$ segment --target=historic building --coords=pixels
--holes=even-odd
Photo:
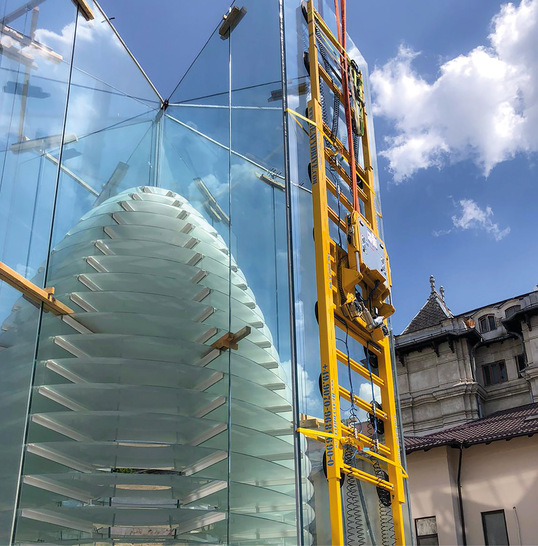
[[[427,301],[396,341],[397,368],[410,481],[411,504],[418,544],[533,544],[538,533],[538,523],[533,514],[538,498],[535,485],[538,481],[538,471],[535,464],[538,453],[538,402],[538,308],[538,290],[455,315],[447,308],[443,287],[436,291],[434,278],[430,277],[431,291]]]

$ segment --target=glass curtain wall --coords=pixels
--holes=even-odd
[[[243,18],[231,32],[223,33],[220,24],[172,95],[164,115],[162,158],[159,184],[187,197],[225,241],[229,252],[229,285],[221,289],[228,297],[227,305],[222,304],[218,311],[222,328],[235,334],[247,326],[251,331],[234,349],[219,355],[206,365],[223,373],[221,388],[227,387],[227,404],[207,417],[228,419],[226,432],[206,443],[228,450],[227,466],[220,476],[226,482],[222,494],[210,497],[210,501],[228,515],[226,528],[214,535],[224,544],[297,544],[295,467],[292,407],[288,273],[282,119],[282,92],[278,1],[237,3],[244,10]],[[215,316],[206,320],[217,324]]]
[[[69,81],[76,8],[60,0],[52,0],[23,10],[20,0],[0,2],[0,74],[2,91],[0,95],[0,139],[0,259],[18,272],[42,286],[44,281],[44,264],[47,254],[58,169],[58,156],[61,146]],[[0,404],[2,415],[0,426],[1,463],[0,468],[0,544],[9,544],[17,494],[29,392],[40,311],[6,283],[0,283],[0,375]],[[62,36],[68,46],[61,54],[43,44],[44,37],[52,33]]]
[[[0,196],[0,259],[39,286],[55,286],[55,296],[74,311],[62,318],[47,314],[5,283],[0,283],[0,403],[5,417],[0,424],[0,544],[298,544],[327,544],[330,540],[328,499],[322,467],[323,448],[293,433],[300,418],[321,417],[311,204],[308,137],[290,115],[284,132],[285,107],[304,113],[309,91],[302,53],[309,47],[306,25],[297,0],[243,0],[232,5],[240,11],[239,22],[225,33],[221,21],[167,102],[160,97],[96,3],[88,2],[96,17],[88,22],[69,0],[0,0],[1,149]],[[364,486],[364,502],[377,514],[376,488]],[[369,535],[379,541],[382,523],[372,515]],[[367,384],[359,385],[362,398],[380,398]],[[320,11],[331,23],[329,7],[319,4]],[[356,52],[357,63],[366,71],[362,57]],[[283,86],[283,61],[288,75]]]
[[[259,362],[260,370],[269,369],[273,372],[272,399],[260,404],[263,411],[250,411],[248,428],[243,432],[251,436],[249,453],[264,465],[249,476],[245,475],[245,468],[238,459],[234,464],[235,440],[232,434],[231,498],[240,502],[230,510],[253,514],[257,519],[258,535],[255,540],[258,544],[297,544],[295,470],[290,355],[288,272],[282,115],[282,92],[278,1],[244,0],[235,4],[246,11],[244,19],[232,32],[230,37],[231,65],[231,154],[230,171],[231,197],[231,239],[232,253],[244,268],[248,282],[265,317],[266,328],[265,339],[255,342],[267,352]],[[253,494],[259,498],[250,506],[243,496],[244,482],[253,480],[263,488]],[[240,375],[240,361],[248,355],[246,345],[240,346],[238,352],[232,354],[231,367],[232,375]],[[231,542],[240,537],[239,520],[230,519]],[[232,384],[232,409],[241,395],[241,386]]]
[[[156,119],[161,99],[130,55],[97,5],[89,2],[96,19],[86,22],[73,3],[60,0],[36,0],[28,2],[1,2],[2,134],[2,175],[0,184],[1,260],[40,286],[55,286],[57,297],[75,311],[62,319],[43,312],[4,283],[0,284],[0,363],[3,378],[0,399],[4,412],[0,431],[2,450],[2,475],[0,498],[0,543],[67,543],[87,537],[102,536],[107,519],[99,511],[111,482],[103,476],[122,463],[110,464],[113,449],[107,442],[107,426],[115,430],[110,406],[121,406],[121,397],[113,384],[127,386],[130,376],[121,381],[122,368],[112,351],[120,345],[116,304],[122,307],[125,330],[130,329],[128,311],[133,299],[116,297],[120,291],[108,291],[118,265],[100,262],[113,253],[99,242],[107,238],[105,212],[111,200],[129,187],[155,185]],[[111,272],[98,288],[91,278],[104,269]],[[109,350],[112,335],[118,343]],[[97,509],[89,516],[83,508]]]
[[[2,542],[65,544],[177,542],[297,544],[295,467],[290,374],[291,363],[282,117],[282,95],[278,2],[247,4],[245,22],[226,36],[214,33],[165,106],[96,4],[90,3],[97,18],[88,22],[72,8],[69,19],[58,22],[58,11],[67,9],[65,0],[46,0],[42,7],[58,8],[54,25],[37,34],[40,46],[62,57],[64,76],[63,95],[58,88],[40,92],[30,87],[40,80],[31,72],[30,83],[12,101],[52,95],[59,112],[47,109],[58,129],[37,134],[48,138],[27,151],[41,170],[28,177],[35,186],[33,210],[27,202],[29,192],[7,174],[4,179],[21,204],[10,221],[20,222],[24,204],[28,209],[26,254],[6,236],[2,260],[15,266],[41,286],[55,286],[56,296],[75,311],[61,319],[39,311],[3,284],[2,362],[10,382],[3,401],[13,414],[4,433],[6,449],[4,512]],[[4,151],[5,164],[20,157],[17,118],[12,114]],[[246,337],[225,351],[218,341],[229,332],[244,332]],[[30,121],[42,119],[43,109],[36,107],[34,117],[26,116]],[[251,67],[262,57],[266,62],[258,72]],[[25,130],[23,142],[36,136],[36,131]],[[248,51],[255,35],[258,48]],[[49,170],[49,187],[42,180]],[[48,207],[37,200],[43,193]]]

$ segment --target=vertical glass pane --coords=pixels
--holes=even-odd
[[[299,123],[289,115],[288,119],[289,139],[289,170],[292,206],[293,256],[296,328],[296,349],[299,409],[303,426],[307,426],[309,419],[322,417],[323,409],[318,380],[320,374],[319,337],[315,311],[316,299],[315,263],[314,259],[312,202],[308,169],[310,155],[308,137]],[[323,471],[324,444],[310,439],[302,439],[303,453],[301,460],[301,472],[304,477],[302,484],[304,539],[305,543],[329,544],[331,540],[327,481]],[[288,108],[302,115],[306,112],[309,88],[308,74],[303,61],[303,54],[308,48],[308,35],[301,9],[295,2],[285,2],[285,34]]]
[[[37,284],[43,286],[43,266],[49,244],[52,206],[57,176],[57,158],[63,128],[76,10],[72,4],[57,0],[30,3],[14,0],[0,1],[0,121],[0,260]],[[0,427],[0,544],[10,544],[24,438],[28,401],[35,350],[35,341],[40,309],[21,297],[21,293],[0,281],[0,405],[3,416]],[[62,35],[63,45],[49,43],[51,34]]]
[[[58,153],[61,143],[76,10],[60,1],[50,0],[31,9],[22,9],[23,3],[14,1],[2,2],[2,28],[0,64],[3,91],[0,103],[2,126],[0,201],[0,245],[2,260],[25,276],[33,277],[45,258],[49,240],[50,217],[57,174]],[[49,37],[56,33],[64,38],[61,47],[54,47]],[[6,300],[0,285],[0,305],[9,308],[13,301]]]
[[[177,88],[164,115],[162,154],[160,158],[158,183],[160,187],[178,192],[202,220],[197,226],[197,235],[202,242],[193,249],[201,253],[205,249],[200,245],[211,237],[219,243],[207,247],[204,259],[199,265],[202,278],[198,283],[208,288],[201,302],[204,307],[199,321],[209,329],[205,338],[199,340],[207,355],[203,362],[204,368],[213,372],[219,379],[215,384],[202,388],[205,392],[218,394],[222,402],[203,415],[203,422],[217,422],[221,428],[218,434],[206,437],[202,445],[221,454],[219,460],[196,471],[193,475],[207,481],[207,493],[193,505],[206,512],[198,527],[189,532],[193,541],[207,536],[206,540],[225,543],[228,538],[230,493],[229,480],[230,451],[229,440],[231,434],[229,394],[231,378],[229,366],[230,352],[213,349],[210,346],[231,330],[230,301],[237,299],[241,307],[240,318],[245,321],[252,320],[250,302],[243,292],[244,275],[234,262],[230,252],[229,237],[230,222],[229,189],[230,154],[229,149],[229,44],[214,34]],[[184,97],[195,98],[191,103],[175,106]],[[208,74],[214,77],[216,88],[208,87]],[[213,518],[219,522],[214,525],[204,526]]]
[[[221,104],[224,99],[224,104],[228,105],[229,75],[228,41],[222,40],[216,29],[181,80],[169,99],[170,104],[187,103],[199,103],[207,99],[207,104]]]
[[[122,536],[176,533],[181,519],[170,516],[180,494],[188,496],[205,484],[192,480],[176,485],[178,473],[213,451],[199,447],[205,435],[217,432],[219,425],[199,427],[196,444],[185,441],[197,427],[196,413],[218,403],[218,395],[198,396],[187,413],[178,410],[178,398],[190,396],[169,385],[207,380],[212,373],[191,374],[180,366],[187,358],[200,359],[205,349],[189,343],[179,363],[173,342],[180,328],[169,319],[178,313],[166,296],[175,289],[176,281],[197,272],[183,265],[192,257],[183,247],[189,235],[172,233],[180,221],[173,218],[184,212],[184,202],[156,189],[154,164],[160,144],[159,99],[95,4],[91,6],[97,18],[88,22],[78,17],[63,148],[41,154],[41,160],[59,170],[51,249],[44,275],[46,284],[55,286],[55,295],[75,312],[62,320],[46,314],[41,324],[30,411],[15,543],[21,543],[113,540]],[[65,49],[64,28],[44,34],[48,43]],[[205,336],[205,328],[194,326],[191,335]],[[161,514],[149,513],[148,506],[162,506]],[[153,366],[153,378],[148,377],[147,366]],[[162,277],[152,283],[157,268]],[[185,452],[179,469],[178,452]]]
[[[245,1],[240,5],[247,10],[244,18],[232,32],[230,37],[231,53],[231,245],[233,258],[245,275],[245,289],[255,303],[256,321],[248,323],[251,332],[231,355],[232,390],[231,395],[232,415],[229,542],[253,541],[268,544],[297,544],[295,471],[292,405],[288,275],[282,120],[282,90],[280,61],[278,2]],[[232,331],[236,331],[246,323],[237,321],[240,309],[233,298],[231,305]],[[251,388],[239,381],[246,363],[248,367]],[[255,386],[259,395],[245,399],[246,392]],[[247,472],[243,463],[246,454],[250,460]],[[249,490],[253,492],[248,497],[243,492]]]

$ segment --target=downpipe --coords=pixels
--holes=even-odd
[[[457,480],[458,498],[458,502],[460,515],[462,538],[462,545],[467,546],[467,541],[465,527],[465,521],[462,496],[461,481],[462,461],[464,445],[462,442],[459,446],[459,456],[458,471]]]

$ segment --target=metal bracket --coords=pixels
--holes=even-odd
[[[231,31],[235,29],[235,28],[246,14],[247,10],[245,7],[240,7],[235,6],[230,9],[230,11],[223,16],[223,22],[219,28],[219,32],[221,39],[226,40],[229,36]]]

